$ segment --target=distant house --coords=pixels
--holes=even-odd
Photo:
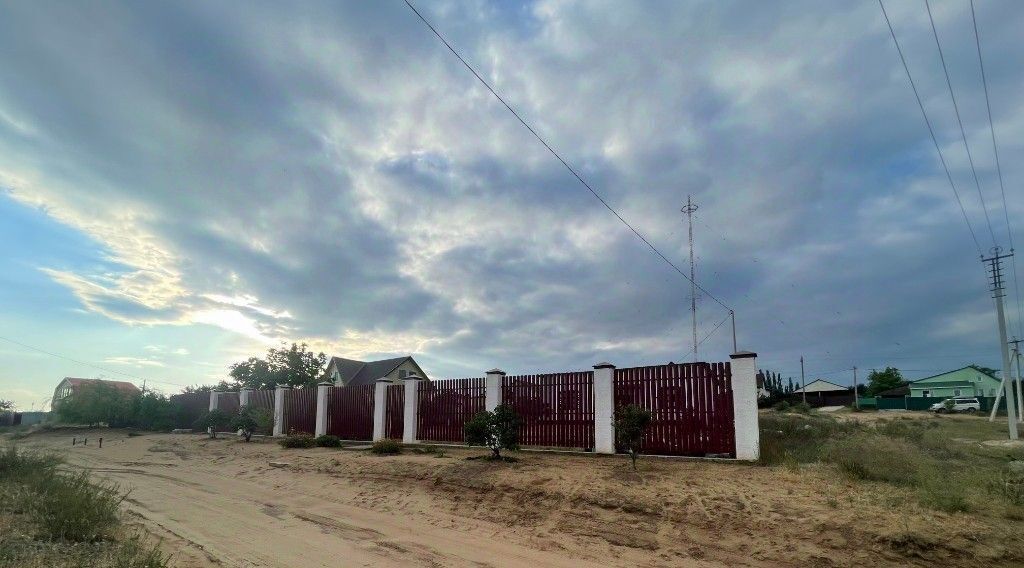
[[[854,396],[852,387],[847,387],[835,384],[821,379],[818,379],[806,384],[803,388],[796,389],[791,397],[796,400],[802,400],[806,398],[806,402],[812,406],[839,406],[852,404],[854,400]]]
[[[805,392],[808,394],[837,394],[849,392],[850,388],[832,383],[821,379],[817,379],[807,384],[803,387],[794,391],[797,394],[801,394]]]
[[[971,367],[963,367],[963,368],[910,382],[909,393],[912,398],[926,397],[941,398],[960,396],[994,397],[1000,387],[1000,379]]]
[[[411,356],[366,362],[338,357],[332,357],[329,362],[324,375],[324,380],[332,382],[337,386],[357,386],[373,384],[379,379],[384,378],[394,381],[399,381],[414,373],[427,380],[427,376]]]
[[[93,379],[76,378],[72,377],[66,377],[56,386],[51,403],[51,408],[55,409],[63,402],[74,395],[81,388],[88,385],[103,384],[117,389],[125,393],[139,395],[141,393],[140,389],[130,382]]]

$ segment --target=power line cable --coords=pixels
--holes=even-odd
[[[1007,204],[1004,183],[994,129],[989,93],[980,43],[980,35],[976,17],[974,0],[970,0],[972,20],[981,76],[984,92],[987,112],[995,161],[1003,206],[1009,245],[1012,253],[1014,247],[1010,219]],[[1019,336],[1024,337],[1024,309],[1022,305],[1018,282],[1015,255],[1011,259],[1011,265],[1016,303],[1018,331]]]
[[[57,358],[66,360],[102,371],[120,375],[137,380],[182,387],[189,386],[179,384],[145,378],[120,371],[110,369],[62,355],[48,351],[8,338],[0,336],[0,340],[6,341],[24,348],[48,355]]]
[[[695,345],[698,347],[702,344],[716,332],[729,318],[731,314],[727,313],[725,317],[702,339]]]
[[[538,134],[504,98],[467,62],[437,30],[416,8],[409,0],[404,0],[406,4],[416,15],[447,48],[458,59],[494,97],[498,99],[541,144],[596,198],[621,222],[628,228],[659,257],[684,278],[692,283],[726,310],[732,310],[725,303],[699,284],[690,279],[686,274],[662,253],[644,236],[632,225],[627,221],[603,198],[598,194],[562,156],[552,148],[546,140]]]
[[[978,253],[979,257],[983,255],[980,243],[970,222],[963,204],[939,145],[933,128],[924,107],[916,85],[913,80],[910,70],[887,13],[882,0],[879,0],[879,4],[911,87],[940,160],[951,188],[953,192]]]
[[[941,46],[930,7],[929,0],[925,0],[926,8],[944,73],[955,114],[962,136],[967,156],[979,197],[986,222],[993,242],[993,246],[997,246],[996,238],[985,202],[976,170],[969,148],[964,126],[962,122],[947,66]]]

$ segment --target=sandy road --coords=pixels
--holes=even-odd
[[[130,489],[128,510],[158,535],[165,537],[180,566],[295,567],[398,566],[598,566],[557,552],[537,550],[509,535],[501,526],[481,521],[466,524],[465,520],[436,513],[427,520],[408,515],[377,512],[353,505],[359,498],[359,489],[336,483],[327,491],[312,489],[308,491],[286,480],[287,470],[270,469],[257,476],[243,477],[237,469],[176,456],[172,453],[150,452],[154,436],[111,439],[108,433],[103,451],[94,446],[67,448],[69,460]]]

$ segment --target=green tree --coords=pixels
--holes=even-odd
[[[147,391],[140,396],[134,397],[132,415],[130,419],[130,425],[144,430],[163,431],[171,430],[174,426],[176,409],[167,397],[154,391]]]
[[[868,376],[867,396],[874,396],[883,391],[903,386],[907,384],[899,370],[892,367],[886,367],[883,371],[873,370]]]
[[[138,394],[123,391],[102,381],[81,384],[72,395],[58,404],[56,413],[59,420],[66,423],[95,425],[106,424],[111,427],[123,427],[132,425]]]
[[[208,430],[210,438],[216,438],[216,434],[218,429],[229,427],[232,421],[232,416],[220,409],[214,409],[206,413],[199,418],[194,425],[195,429]]]
[[[492,459],[501,459],[501,449],[513,451],[518,449],[518,432],[520,421],[519,417],[509,405],[503,404],[497,406],[494,411],[483,411],[477,414],[465,424],[464,429],[466,443],[471,446],[484,446],[490,448],[492,452]]]
[[[233,417],[230,423],[230,428],[234,430],[241,430],[246,443],[250,441],[253,434],[257,432],[267,432],[272,429],[274,420],[273,414],[270,410],[263,408],[253,408],[246,406],[240,409],[237,415]]]
[[[254,389],[270,389],[279,384],[295,387],[311,387],[316,385],[322,375],[327,362],[327,356],[323,353],[314,353],[308,350],[307,344],[293,344],[289,347],[275,348],[269,349],[266,358],[252,357],[234,364],[230,367],[229,374],[238,386]]]
[[[637,470],[636,462],[640,452],[644,434],[653,419],[650,411],[634,404],[630,404],[616,409],[615,418],[615,433],[618,445],[626,450],[630,456],[634,471]]]
[[[0,399],[0,411],[8,411],[13,410],[15,406],[13,402],[8,400]]]
[[[241,384],[236,381],[230,381],[222,380],[216,385],[193,385],[187,386],[182,389],[182,394],[207,393],[215,390],[222,392],[234,392],[241,389]]]

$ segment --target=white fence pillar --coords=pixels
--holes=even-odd
[[[418,387],[422,378],[414,373],[410,373],[404,380],[404,406],[403,423],[404,427],[403,434],[403,443],[408,444],[416,443],[418,434]]]
[[[757,371],[756,362],[756,353],[744,351],[731,354],[731,376],[733,397],[736,458],[740,460],[755,461],[759,459],[759,434],[756,375]]]
[[[384,439],[385,435],[385,420],[387,388],[391,383],[387,378],[379,378],[375,384],[374,403],[373,428],[373,441]]]
[[[329,393],[329,388],[334,384],[329,382],[320,382],[317,387],[316,415],[315,430],[315,436],[319,437],[327,433],[327,405]]]
[[[274,421],[273,436],[277,437],[285,435],[285,396],[290,387],[286,385],[277,385],[275,390],[274,411]]]
[[[218,409],[219,396],[220,392],[211,390],[209,394],[210,398],[209,399],[209,406],[208,410],[211,411]]]
[[[485,409],[492,412],[498,406],[502,404],[502,380],[506,374],[505,372],[496,368],[486,372],[485,387]]]
[[[593,397],[594,395],[595,453],[615,454],[614,401],[614,392],[613,383],[615,366],[610,363],[603,362],[594,366]]]
[[[239,392],[239,408],[244,407],[249,405],[249,401],[252,390],[250,389],[241,389]]]

